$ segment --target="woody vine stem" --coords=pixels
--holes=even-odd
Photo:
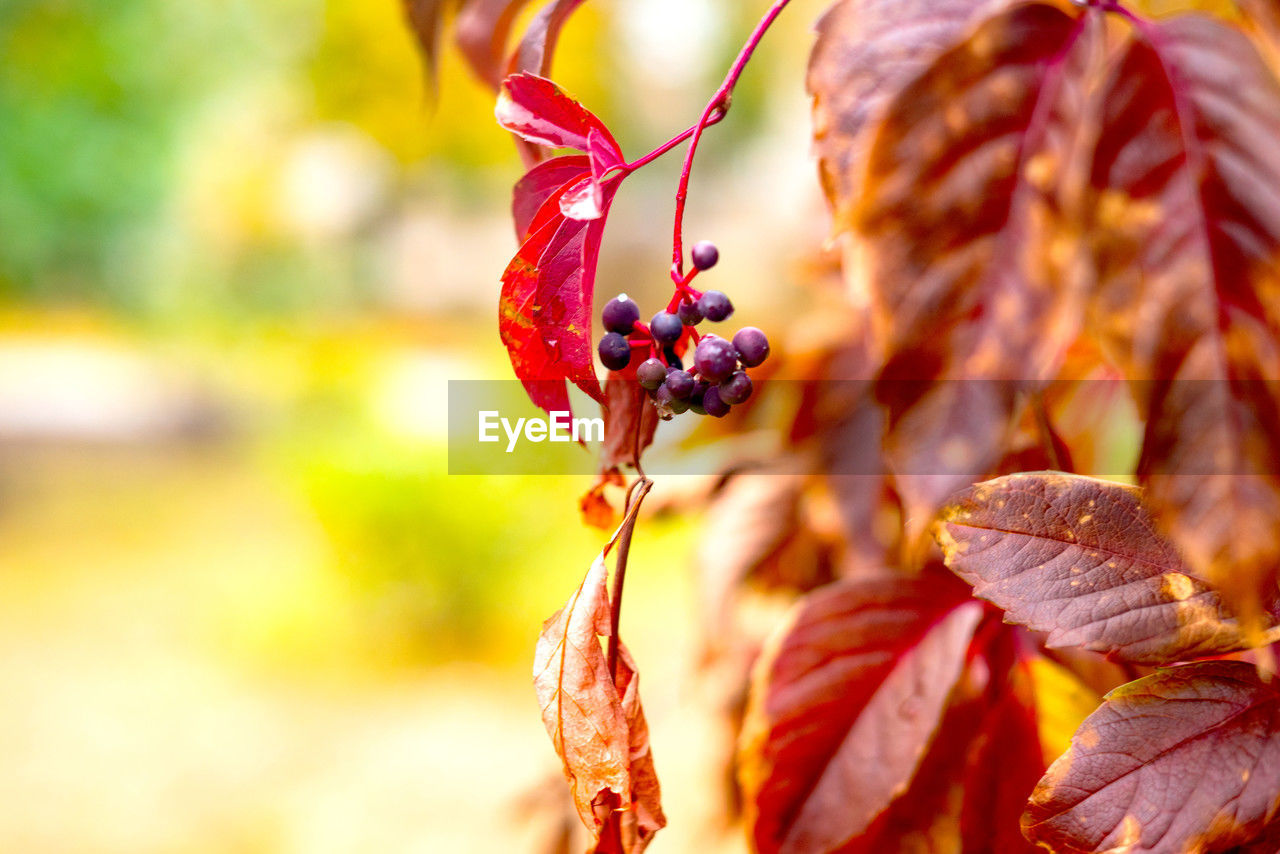
[[[756,25],[695,125],[643,157],[622,167],[624,174],[628,174],[671,150],[685,140],[689,141],[676,193],[674,218],[671,277],[677,288],[668,310],[673,310],[680,301],[698,295],[688,286],[698,271],[697,267],[684,272],[683,222],[692,165],[703,131],[724,118],[730,107],[734,88],[763,37],[790,0],[776,0]],[[638,422],[635,461],[639,475],[628,490],[624,519],[615,538],[618,550],[610,599],[611,630],[608,642],[607,660],[611,681],[616,682],[621,604],[631,540],[641,504],[654,483],[644,475],[639,462],[639,426]]]

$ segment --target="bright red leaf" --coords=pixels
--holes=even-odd
[[[581,180],[583,175],[590,174],[591,167],[587,157],[582,155],[565,155],[542,162],[531,169],[516,183],[513,192],[512,212],[518,242],[523,242],[528,237],[536,215],[552,196]]]
[[[503,128],[533,143],[551,148],[570,148],[585,152],[590,152],[589,135],[594,130],[607,141],[606,148],[620,158],[620,149],[602,121],[550,80],[530,73],[519,73],[504,79],[495,110],[495,116]]]
[[[499,305],[499,329],[517,377],[522,381],[533,403],[548,411],[570,411],[568,393],[563,384],[549,381],[568,379],[595,399],[604,401],[594,372],[591,341],[590,315],[596,256],[604,221],[600,218],[589,223],[567,220],[559,212],[559,191],[551,196],[534,218],[531,233],[505,271]]]
[[[535,404],[549,411],[569,409],[567,389],[546,380],[567,379],[599,402],[606,403],[594,370],[592,323],[595,272],[608,208],[623,176],[602,179],[606,172],[624,161],[615,141],[599,120],[550,81],[526,73],[506,79],[496,112],[503,126],[540,145],[572,147],[587,152],[587,156],[565,155],[535,166],[517,183],[513,195],[513,217],[522,245],[504,273],[499,308],[499,330],[517,375]]]

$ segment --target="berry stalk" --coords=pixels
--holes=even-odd
[[[693,130],[683,166],[676,196],[673,241],[672,279],[679,284],[683,279],[683,219],[692,164],[703,130],[726,115],[730,106],[733,91],[743,71],[764,35],[790,0],[776,0],[766,14],[758,23],[741,50],[723,81],[711,99]]]
[[[615,566],[610,604],[610,632],[607,649],[607,661],[611,681],[616,682],[617,665],[619,645],[620,618],[625,577],[631,541],[639,510],[644,498],[652,487],[654,482],[642,475],[633,485],[629,492],[625,518],[619,530],[617,542],[618,550]]]

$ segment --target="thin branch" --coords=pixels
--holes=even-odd
[[[790,0],[776,0],[766,14],[758,23],[735,60],[724,80],[707,105],[699,121],[694,127],[684,162],[676,196],[672,259],[672,279],[678,283],[683,280],[683,218],[693,160],[703,131],[708,126],[722,119],[728,113],[733,91],[741,74],[764,35],[782,10],[787,6]]]
[[[639,509],[654,482],[642,475],[632,485],[628,492],[626,516],[619,530],[617,555],[610,599],[611,617],[611,628],[608,644],[607,659],[611,681],[616,682],[620,621],[623,591],[631,541]]]

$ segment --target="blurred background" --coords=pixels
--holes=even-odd
[[[213,0],[3,0],[0,20],[0,852],[535,852],[554,835],[559,772],[530,687],[531,650],[541,624],[574,590],[604,538],[579,522],[576,502],[589,480],[545,477],[449,477],[445,465],[446,381],[512,376],[495,327],[499,275],[515,248],[508,213],[510,187],[522,171],[511,143],[492,121],[492,97],[447,51],[433,94],[396,0]],[[806,297],[800,272],[825,241],[827,222],[810,159],[803,73],[811,26],[824,4],[810,0],[788,9],[740,85],[730,119],[709,133],[694,173],[687,236],[720,244],[716,284],[734,297],[742,322],[759,324]],[[715,0],[592,0],[565,29],[555,76],[607,121],[633,158],[693,122],[764,5]],[[670,824],[651,851],[740,850],[718,825],[722,742],[695,712],[701,683],[693,659],[695,502],[668,501],[638,532],[622,630],[638,659]],[[666,298],[670,210],[679,163],[669,157],[629,180],[610,217],[597,293],[631,292],[646,307]],[[658,482],[654,505],[684,487]]]

